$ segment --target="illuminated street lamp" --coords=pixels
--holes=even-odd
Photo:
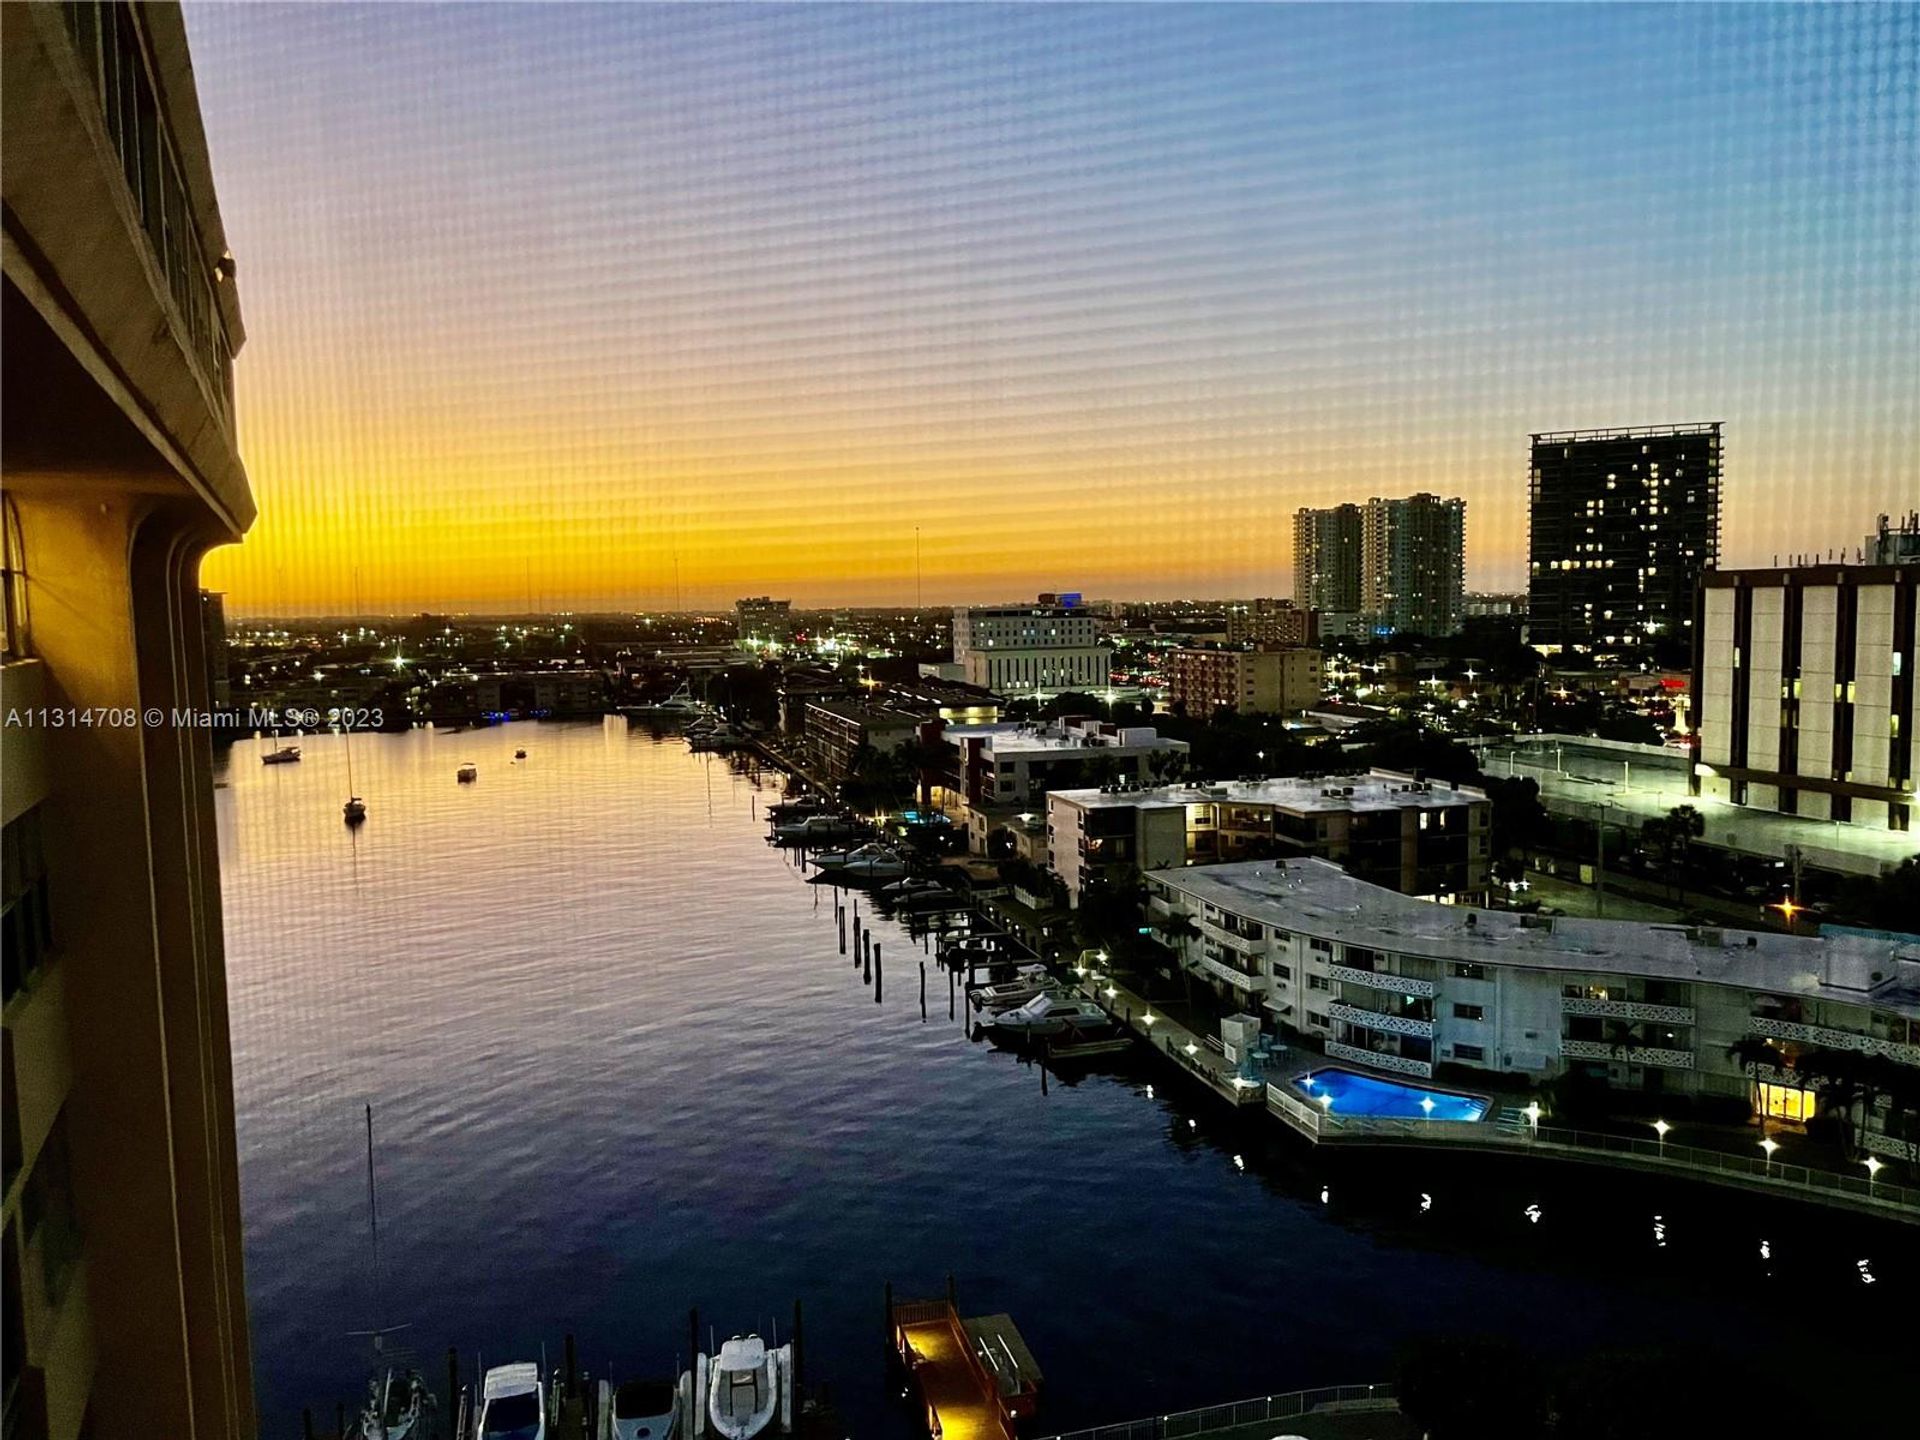
[[[1870,1195],[1878,1172],[1883,1167],[1883,1163],[1875,1156],[1870,1155],[1862,1162],[1869,1173],[1869,1179]]]
[[[1805,907],[1798,904],[1791,895],[1768,907],[1779,911],[1782,915],[1790,931],[1791,930],[1795,916],[1804,911]]]
[[[1759,1144],[1765,1154],[1765,1164],[1769,1173],[1772,1156],[1779,1146],[1770,1136],[1762,1139]]]
[[[1330,1114],[1334,1101],[1333,1095],[1329,1092],[1320,1095],[1320,1102],[1324,1111]]]
[[[1426,1119],[1430,1121],[1435,1107],[1435,1102],[1431,1096],[1422,1096],[1419,1104],[1425,1115]]]
[[[1524,1113],[1536,1137],[1542,1112],[1537,1101],[1533,1101],[1525,1108]]]
[[[1661,1118],[1652,1123],[1659,1140],[1660,1152],[1664,1156],[1664,1146],[1667,1134],[1672,1127]]]
[[[1143,1018],[1143,1023],[1149,1027],[1154,1024],[1157,1018],[1151,1012],[1147,1012]]]

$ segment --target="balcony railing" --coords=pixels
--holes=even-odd
[[[1783,1020],[1767,1016],[1753,1016],[1749,1025],[1750,1032],[1763,1037],[1887,1057],[1903,1064],[1920,1065],[1920,1046],[1825,1026]]]
[[[1396,1055],[1379,1053],[1335,1041],[1328,1041],[1324,1048],[1327,1055],[1376,1069],[1430,1079],[1434,1070],[1431,1063]]]
[[[1696,1059],[1691,1051],[1643,1046],[1616,1046],[1603,1041],[1592,1041],[1562,1038],[1561,1051],[1564,1058],[1616,1062],[1661,1068],[1692,1070]]]
[[[1433,1021],[1410,1016],[1389,1014],[1344,1003],[1337,1002],[1329,1006],[1328,1013],[1333,1018],[1380,1032],[1399,1034],[1431,1039],[1433,1032]]]
[[[1691,1007],[1622,1000],[1567,996],[1562,998],[1562,1012],[1568,1015],[1609,1018],[1690,1026],[1695,1023],[1695,1010]]]
[[[1213,975],[1242,990],[1254,991],[1265,987],[1261,977],[1243,971],[1203,954],[1195,954],[1190,957],[1203,973]]]
[[[1366,985],[1400,994],[1429,998],[1435,995],[1435,986],[1428,981],[1386,972],[1368,970],[1336,964],[1328,967],[1329,978],[1347,983]]]

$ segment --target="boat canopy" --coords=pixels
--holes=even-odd
[[[763,1367],[766,1361],[766,1345],[759,1336],[733,1337],[723,1344],[715,1363],[722,1372],[745,1372],[756,1371]]]

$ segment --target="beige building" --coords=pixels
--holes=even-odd
[[[1230,605],[1227,614],[1225,637],[1230,644],[1265,643],[1310,647],[1318,638],[1317,616],[1313,609],[1300,607],[1290,600],[1273,598],[1256,598]]]
[[[253,1437],[255,1433],[208,731],[172,717],[209,704],[209,669],[197,576],[203,554],[247,530],[255,511],[235,442],[230,361],[244,335],[178,8],[71,3],[0,6],[4,104],[4,380],[5,658],[0,673],[0,773],[5,931],[4,1062],[4,1400],[7,1437]],[[50,727],[38,717],[57,712],[94,721]]]
[[[1172,651],[1166,660],[1167,700],[1171,706],[1181,707],[1188,716],[1205,719],[1226,708],[1243,714],[1278,714],[1298,712],[1319,703],[1322,697],[1322,655],[1318,649],[1264,645],[1252,650],[1189,646]]]

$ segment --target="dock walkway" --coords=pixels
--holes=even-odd
[[[911,1373],[926,1409],[929,1434],[939,1440],[1015,1440],[1015,1416],[1031,1414],[1041,1381],[1038,1368],[1009,1316],[997,1315],[963,1321],[949,1300],[924,1300],[893,1303],[890,1312],[896,1354]]]

